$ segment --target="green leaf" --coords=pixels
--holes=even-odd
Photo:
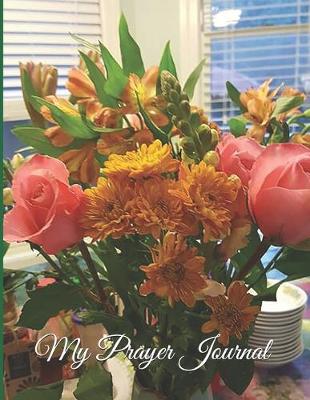
[[[140,49],[138,45],[131,35],[129,31],[127,22],[123,13],[120,19],[119,28],[120,46],[122,61],[123,68],[124,72],[127,76],[131,73],[135,73],[137,75],[141,78],[144,75],[145,71]]]
[[[189,97],[191,99],[193,98],[194,94],[195,87],[198,81],[202,71],[205,63],[205,59],[204,58],[192,72],[189,76],[184,86],[183,90]]]
[[[231,119],[228,120],[228,124],[231,132],[235,137],[238,137],[244,135],[246,131],[246,127],[247,121],[242,115],[231,118]]]
[[[161,72],[165,70],[170,72],[171,74],[177,78],[177,74],[175,65],[171,52],[170,45],[170,41],[168,41],[164,49],[164,51],[160,62],[159,69],[159,75],[160,77]]]
[[[98,364],[87,369],[81,376],[76,389],[73,394],[77,400],[113,400],[113,393],[112,378],[111,374]]]
[[[96,134],[95,134],[84,124],[80,115],[71,115],[64,112],[57,106],[39,97],[33,97],[33,101],[42,106],[46,106],[51,112],[53,118],[65,131],[65,132],[73,137],[84,139],[92,139],[96,138]]]
[[[38,94],[36,90],[34,89],[30,78],[28,73],[23,68],[21,71],[21,82],[23,89],[23,93],[26,101],[27,101],[33,105],[33,106],[36,111],[40,113],[40,108],[36,103],[32,104],[32,98],[34,96],[38,96]]]
[[[283,251],[283,253],[281,256],[275,263],[274,268],[278,270],[284,274],[288,276],[288,280],[292,280],[299,279],[305,277],[309,277],[310,255],[310,251],[294,250],[296,249],[288,248]]]
[[[23,143],[35,149],[38,153],[48,155],[52,157],[58,157],[64,152],[68,150],[78,148],[82,146],[85,141],[79,140],[75,140],[68,146],[60,148],[56,147],[52,145],[48,138],[43,135],[44,129],[34,127],[30,126],[17,126],[12,129],[12,133]]]
[[[85,325],[95,324],[102,323],[110,334],[125,334],[129,336],[133,335],[133,327],[131,323],[124,318],[116,315],[108,314],[102,311],[94,311],[91,310],[87,311],[82,311],[77,313],[78,317],[81,318],[81,323]]]
[[[10,246],[11,245],[7,242],[3,240],[2,251],[2,257],[4,257],[8,250]]]
[[[30,126],[17,126],[12,129],[12,133],[24,144],[32,147],[39,153],[48,155],[54,157],[58,157],[63,152],[63,148],[58,148],[52,145],[48,138],[43,135],[44,129],[34,127]]]
[[[63,388],[63,382],[58,382],[50,385],[40,386],[29,388],[20,392],[19,392],[15,395],[14,400],[43,400],[41,399],[48,400],[60,400],[62,396]]]
[[[255,226],[253,226],[251,231],[249,235],[247,237],[248,241],[248,245],[244,248],[239,251],[232,259],[233,263],[237,266],[238,270],[241,271],[245,265],[247,261],[254,253],[257,248],[260,244],[261,241],[259,235]]]
[[[124,73],[120,66],[105,46],[100,42],[100,46],[102,58],[107,72],[107,80],[104,88],[107,93],[112,96],[116,98],[120,96],[124,89],[128,81],[128,77]]]
[[[134,384],[132,396],[132,400],[157,400],[159,399],[157,394],[149,390],[147,390],[136,384]]]
[[[113,107],[111,108],[117,107],[117,100],[114,98],[106,94],[104,87],[106,83],[106,79],[103,73],[93,61],[84,53],[80,51],[80,56],[84,61],[88,70],[90,79],[91,79],[96,89],[96,92],[99,99],[100,103],[106,106]]]
[[[231,82],[227,81],[226,84],[227,91],[230,98],[236,105],[240,107],[240,109],[242,112],[246,111],[246,109],[243,105],[240,100],[240,93],[239,91]]]
[[[276,101],[275,109],[274,110],[271,116],[271,117],[275,117],[282,113],[287,112],[299,106],[304,103],[304,98],[300,96],[287,97],[281,96]]]
[[[240,360],[236,359],[226,359],[220,361],[220,365],[219,369],[220,375],[226,385],[234,392],[239,395],[243,393],[250,383],[252,379],[254,372],[254,361],[245,359]]]
[[[159,139],[162,143],[168,143],[169,139],[167,134],[158,127],[156,126],[143,108],[137,94],[137,98],[139,110],[144,120],[145,124],[150,131],[152,132],[155,139]]]
[[[96,51],[99,55],[100,53],[99,46],[88,41],[84,38],[76,34],[70,33],[69,33],[72,38],[78,43],[83,46],[90,49],[91,50]]]
[[[62,310],[73,310],[85,306],[85,301],[83,296],[79,287],[69,285],[62,283],[55,283],[42,288],[40,288],[28,293],[30,298],[24,305],[20,318],[17,324],[19,326],[26,327],[32,329],[39,330],[43,328],[48,320],[50,318],[57,315]]]

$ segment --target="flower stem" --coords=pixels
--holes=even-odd
[[[100,301],[104,309],[110,312],[111,312],[111,307],[109,303],[103,288],[92,259],[87,246],[84,240],[80,241],[78,246],[83,257],[92,276],[95,284]]]
[[[266,252],[270,246],[271,244],[269,240],[264,237],[263,239],[253,254],[239,273],[236,278],[236,280],[244,280],[244,279],[255,265],[262,257]]]

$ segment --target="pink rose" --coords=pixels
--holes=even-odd
[[[260,155],[264,151],[264,147],[259,144],[253,139],[243,136],[236,138],[232,134],[223,135],[223,138],[217,146],[217,151],[220,157],[219,169],[223,171],[228,175],[235,174],[241,179],[243,185],[247,186],[249,181],[252,167],[255,161]]]
[[[78,218],[80,214],[82,206],[83,192],[79,185],[70,186],[68,182],[69,173],[64,164],[59,160],[46,156],[36,155],[27,162],[16,171],[13,180],[12,188],[15,205],[13,209],[4,216],[4,239],[9,242],[19,242],[28,240],[36,244],[41,245],[46,252],[50,254],[54,254],[77,243],[82,238],[83,233],[78,224]]]
[[[252,171],[252,175],[249,185],[248,198],[250,210],[254,219],[265,236],[274,242],[279,244],[294,245],[307,239],[310,238],[310,149],[300,144],[286,143],[284,144],[273,144],[268,147],[257,160],[254,165]]]

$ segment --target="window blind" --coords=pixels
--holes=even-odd
[[[272,3],[266,0],[203,0],[202,53],[207,60],[207,64],[203,78],[203,98],[204,106],[214,120],[222,126],[226,126],[228,119],[240,112],[228,99],[225,86],[227,80],[231,81],[241,92],[252,86],[257,86],[267,79],[273,77],[273,87],[283,84],[297,88],[310,96],[310,5],[309,0],[273,0]],[[306,106],[310,106],[309,97]]]
[[[65,94],[65,86],[64,86],[69,68],[78,63],[77,52],[77,44],[69,33],[73,33],[81,35],[86,39],[92,42],[99,40],[101,36],[100,0],[4,0],[4,56],[3,60],[4,68],[4,99],[12,99],[21,98],[21,93],[19,73],[19,62],[34,61],[53,65],[58,68],[59,77],[58,82],[58,94]]]

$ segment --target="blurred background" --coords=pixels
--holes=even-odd
[[[125,13],[132,33],[140,45],[146,65],[158,64],[165,42],[170,39],[172,49],[181,79],[185,79],[189,73],[202,58],[206,59],[203,75],[195,97],[196,103],[203,106],[207,114],[221,126],[225,128],[227,120],[237,112],[226,94],[225,81],[230,80],[242,91],[251,86],[256,86],[267,78],[274,77],[273,87],[283,83],[295,87],[309,95],[310,91],[310,0],[110,0],[4,0],[4,156],[10,156],[21,146],[10,132],[11,127],[28,118],[22,101],[18,65],[19,61],[28,61],[41,62],[57,66],[59,71],[59,81],[58,95],[66,95],[65,82],[69,68],[78,63],[76,43],[68,33],[75,33],[94,43],[100,39],[107,45],[115,56],[119,56],[117,32],[118,21],[121,11]]]

